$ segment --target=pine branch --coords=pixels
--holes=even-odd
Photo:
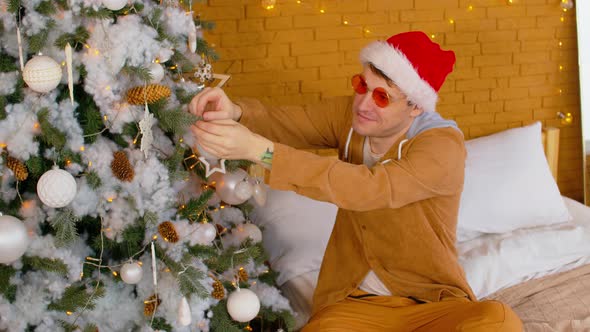
[[[57,38],[54,44],[57,48],[64,49],[68,43],[72,47],[78,51],[82,49],[87,40],[90,36],[89,31],[85,27],[79,26],[81,27],[77,27],[74,33],[66,33]]]
[[[192,100],[194,96],[198,94],[197,92],[189,92],[183,89],[179,88],[175,90],[175,93],[177,98],[181,104],[188,104]]]
[[[158,118],[160,126],[164,131],[169,132],[175,134],[180,134],[184,133],[187,129],[191,125],[196,122],[197,117],[190,113],[177,108],[177,109],[154,113],[154,115]]]
[[[249,166],[253,164],[253,162],[246,160],[227,160],[225,164],[227,172],[233,172],[237,170],[239,168],[247,169]]]
[[[40,136],[41,140],[50,146],[60,149],[65,145],[66,141],[66,136],[52,125],[48,120],[49,110],[45,108],[40,111],[37,115],[41,130],[41,134]]]
[[[162,163],[167,167],[171,181],[181,180],[188,177],[188,172],[181,168],[185,152],[186,152],[185,148],[180,145],[176,145],[174,153],[167,159],[162,160]]]
[[[197,39],[197,45],[196,52],[199,54],[203,54],[209,59],[213,61],[217,61],[219,58],[218,54],[214,51],[214,49],[210,46],[206,40],[202,39],[198,38],[200,39]]]
[[[254,209],[254,206],[246,201],[246,202],[236,206],[236,207],[240,209],[246,218],[248,219],[251,213]]]
[[[8,11],[12,13],[15,13],[20,9],[21,5],[21,0],[9,0],[8,3]]]
[[[276,285],[276,279],[278,278],[278,274],[276,271],[269,269],[267,273],[264,273],[258,276],[257,279],[261,282],[272,286]]]
[[[98,189],[102,184],[102,180],[101,179],[97,173],[93,171],[90,171],[86,176],[87,183],[88,183],[90,187],[94,190]]]
[[[48,170],[42,157],[38,156],[33,156],[25,162],[26,165],[29,171],[29,175],[33,177],[34,178],[38,178],[44,173]]]
[[[93,18],[101,20],[107,19],[111,18],[115,16],[113,12],[105,7],[101,7],[99,10],[95,10],[89,7],[87,7],[82,9],[81,14],[89,18]]]
[[[82,158],[80,154],[79,153],[75,153],[68,149],[64,149],[60,150],[58,155],[57,160],[60,164],[60,166],[63,166],[69,162],[72,162],[80,164],[82,163]]]
[[[283,323],[282,326],[285,326],[287,331],[292,331],[295,326],[295,320],[293,316],[290,312],[286,310],[282,310],[278,312],[273,311],[272,308],[268,307],[261,306],[258,316],[261,316],[262,320],[270,322],[276,322],[280,321]]]
[[[7,104],[7,98],[4,96],[0,96],[0,121],[6,119],[7,115],[5,108]]]
[[[213,317],[211,318],[210,325],[212,331],[221,332],[242,332],[242,329],[231,320],[227,311],[226,306],[226,300],[220,300],[216,305],[212,307]]]
[[[208,202],[214,194],[213,190],[208,189],[204,191],[197,199],[193,198],[186,203],[184,208],[179,210],[179,213],[182,217],[195,222],[204,211],[207,206]]]
[[[0,53],[0,72],[10,72],[15,71],[20,69],[17,64],[16,59],[12,57],[5,53]]]
[[[29,52],[35,54],[41,51],[41,50],[45,45],[47,41],[49,33],[55,26],[55,21],[51,19],[46,23],[46,29],[42,30],[38,33],[34,35],[29,38]]]
[[[188,248],[188,253],[193,256],[200,259],[207,258],[217,255],[217,250],[215,247],[196,244],[198,245],[190,246]]]
[[[44,258],[36,256],[23,256],[23,264],[31,267],[36,270],[41,270],[50,272],[54,272],[61,275],[65,276],[68,272],[68,268],[66,264],[62,261],[58,259],[54,258]]]
[[[75,312],[85,306],[87,309],[91,310],[95,308],[95,301],[104,295],[104,287],[101,283],[96,292],[89,292],[86,286],[79,284],[74,284],[66,288],[62,297],[62,298],[49,304],[47,308],[50,310],[66,312],[66,311]],[[89,285],[95,289],[96,285],[94,282]],[[94,293],[94,296],[91,295]]]
[[[144,225],[147,226],[156,225],[158,222],[158,215],[155,213],[151,211],[146,211],[144,214],[143,219]]]
[[[182,53],[176,50],[175,50],[170,60],[174,65],[178,66],[180,71],[183,72],[189,72],[194,71],[195,67],[195,65]],[[197,46],[198,48],[198,43]]]
[[[12,267],[8,265],[0,264],[0,292],[9,302],[13,302],[15,300],[17,287],[16,285],[10,284],[10,278],[16,274],[16,270]]]
[[[207,290],[199,281],[204,279],[206,275],[204,272],[199,270],[192,266],[190,266],[182,273],[178,273],[177,275],[179,286],[181,292],[184,296],[188,297],[192,294],[196,294],[200,298],[204,299],[208,297],[209,293]]]
[[[192,294],[195,294],[201,298],[206,298],[209,294],[205,287],[198,282],[205,278],[205,273],[192,266],[185,267],[168,256],[160,246],[156,245],[155,247],[156,251],[156,256],[176,275],[181,293],[187,297]]]
[[[204,261],[208,268],[214,271],[223,272],[233,267],[246,264],[251,259],[258,263],[264,252],[260,244],[251,246],[251,240],[247,240],[242,244],[240,249],[245,250],[238,253],[237,254],[238,248],[232,246],[223,251],[220,255],[209,258]]]
[[[60,319],[61,320],[58,320],[59,323],[64,330],[64,332],[74,332],[77,330],[79,330],[79,326],[76,325],[65,321]]]
[[[57,10],[52,1],[47,0],[39,3],[39,4],[35,9],[38,13],[47,16],[54,14]]]
[[[163,317],[155,317],[151,326],[151,328],[155,331],[164,331],[171,332],[174,328],[169,324],[167,322]]]
[[[133,76],[144,82],[150,82],[153,78],[149,69],[149,68],[142,66],[134,66],[126,65],[121,69],[121,73],[129,76]]]
[[[75,223],[79,220],[74,214],[72,210],[66,208],[54,216],[50,221],[51,225],[56,231],[55,240],[56,246],[63,247],[68,245],[75,241],[78,237]]]

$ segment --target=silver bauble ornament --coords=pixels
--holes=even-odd
[[[148,68],[152,78],[150,82],[153,83],[158,83],[163,79],[165,74],[164,69],[159,63],[151,63]]]
[[[121,9],[127,5],[128,1],[126,0],[102,0],[103,5],[107,8],[111,10],[116,11]]]
[[[25,64],[23,71],[23,79],[32,90],[41,93],[45,93],[55,89],[62,79],[62,67],[54,60],[47,56],[40,55],[34,57]]]
[[[263,207],[266,203],[268,190],[267,189],[264,185],[263,183],[257,181],[253,186],[253,197],[258,206]]]
[[[245,180],[236,185],[235,190],[234,188],[234,193],[237,198],[241,200],[247,200],[251,198],[253,194],[253,187],[250,183],[249,181]]]
[[[177,321],[180,326],[189,326],[192,320],[191,317],[191,312],[189,304],[185,296],[180,301],[178,306],[177,313]]]
[[[230,294],[227,300],[227,309],[229,313],[233,320],[240,322],[248,322],[256,317],[259,311],[260,307],[260,302],[257,295],[249,289],[241,288]]]
[[[222,175],[216,184],[216,191],[219,196],[221,200],[231,205],[238,205],[243,203],[247,200],[239,197],[235,194],[236,187],[239,183],[244,181],[248,176],[247,172],[242,169],[238,169],[233,172],[228,172]]]
[[[198,226],[197,231],[198,233],[199,243],[205,245],[209,245],[216,238],[217,234],[217,230],[215,226],[213,224],[209,223],[204,223],[199,225]]]
[[[135,262],[131,262],[124,264],[120,271],[121,278],[125,283],[130,284],[136,284],[140,282],[143,276],[143,270],[139,263]]]
[[[11,263],[19,259],[25,252],[29,243],[29,239],[26,227],[23,222],[16,218],[8,215],[2,215],[0,212],[0,263],[7,264]]]
[[[77,185],[73,176],[68,172],[57,167],[54,167],[53,169],[46,172],[42,175],[37,184],[37,193],[40,200],[47,206],[55,208],[60,208],[69,204],[75,197],[77,190]]]

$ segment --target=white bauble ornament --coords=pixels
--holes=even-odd
[[[244,181],[248,176],[247,172],[242,169],[238,169],[233,172],[228,172],[222,175],[216,184],[216,191],[219,196],[221,200],[231,205],[238,205],[244,203],[248,198],[244,199],[237,196],[235,192],[236,191],[236,187],[239,183]]]
[[[161,81],[163,79],[165,74],[164,69],[160,64],[156,63],[151,63],[148,68],[152,78],[150,82],[153,83],[157,83]]]
[[[253,186],[246,180],[237,184],[234,191],[235,196],[239,199],[247,200],[251,198],[253,194]]]
[[[37,193],[40,200],[47,206],[55,208],[60,208],[69,204],[75,197],[77,190],[77,185],[73,176],[67,171],[60,169],[57,166],[42,175],[37,184]]]
[[[250,223],[246,223],[240,226],[242,226],[242,232],[244,232],[243,240],[244,238],[244,240],[248,238],[252,239],[254,243],[259,243],[262,239],[262,233],[260,229],[254,224]]]
[[[258,206],[262,207],[266,204],[267,196],[267,188],[265,187],[263,183],[257,181],[253,186],[253,197]]]
[[[126,0],[102,0],[103,5],[107,8],[111,10],[116,11],[121,9],[127,5],[128,1]]]
[[[136,284],[140,282],[143,276],[143,270],[139,263],[135,262],[131,262],[124,264],[120,271],[121,278],[125,283],[130,284]]]
[[[55,89],[60,82],[62,77],[62,67],[54,60],[47,56],[39,55],[41,56],[36,56],[27,62],[23,70],[23,79],[32,90],[41,93],[45,93]]]
[[[6,264],[11,263],[19,259],[25,252],[29,243],[29,239],[26,227],[23,222],[16,218],[8,215],[2,215],[0,212],[0,263]]]
[[[256,294],[248,289],[242,288],[237,290],[230,294],[227,300],[227,309],[229,313],[233,320],[240,322],[247,322],[255,318],[259,312],[260,306],[260,302]]]
[[[183,297],[179,303],[177,311],[177,321],[180,326],[188,326],[191,322],[192,321],[191,316],[191,312],[190,307],[186,298],[187,297]]]
[[[211,243],[216,238],[217,234],[217,230],[215,226],[213,224],[209,223],[203,223],[198,226],[197,230],[199,238],[199,243],[207,245]]]

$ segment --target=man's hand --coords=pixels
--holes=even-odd
[[[271,141],[259,135],[252,132],[242,125],[232,120],[224,119],[226,120],[206,121],[198,121],[191,128],[191,130],[204,150],[220,158],[227,159],[243,159],[252,161],[260,164],[269,169],[272,164],[272,156],[274,145]]]
[[[213,88],[207,87],[193,98],[190,103],[189,108],[190,113],[203,118],[205,121],[209,121],[230,119],[236,121],[238,121],[242,113],[241,108],[230,100],[223,90],[219,88]]]

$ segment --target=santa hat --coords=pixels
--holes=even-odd
[[[363,65],[370,63],[380,70],[399,87],[402,92],[407,96],[408,100],[420,107],[425,111],[435,111],[435,107],[438,96],[438,92],[448,74],[452,71],[455,60],[455,55],[453,51],[442,50],[438,44],[434,42],[425,34],[419,31],[414,31],[397,34],[391,37],[386,41],[375,41],[366,46],[360,53],[360,59]]]

